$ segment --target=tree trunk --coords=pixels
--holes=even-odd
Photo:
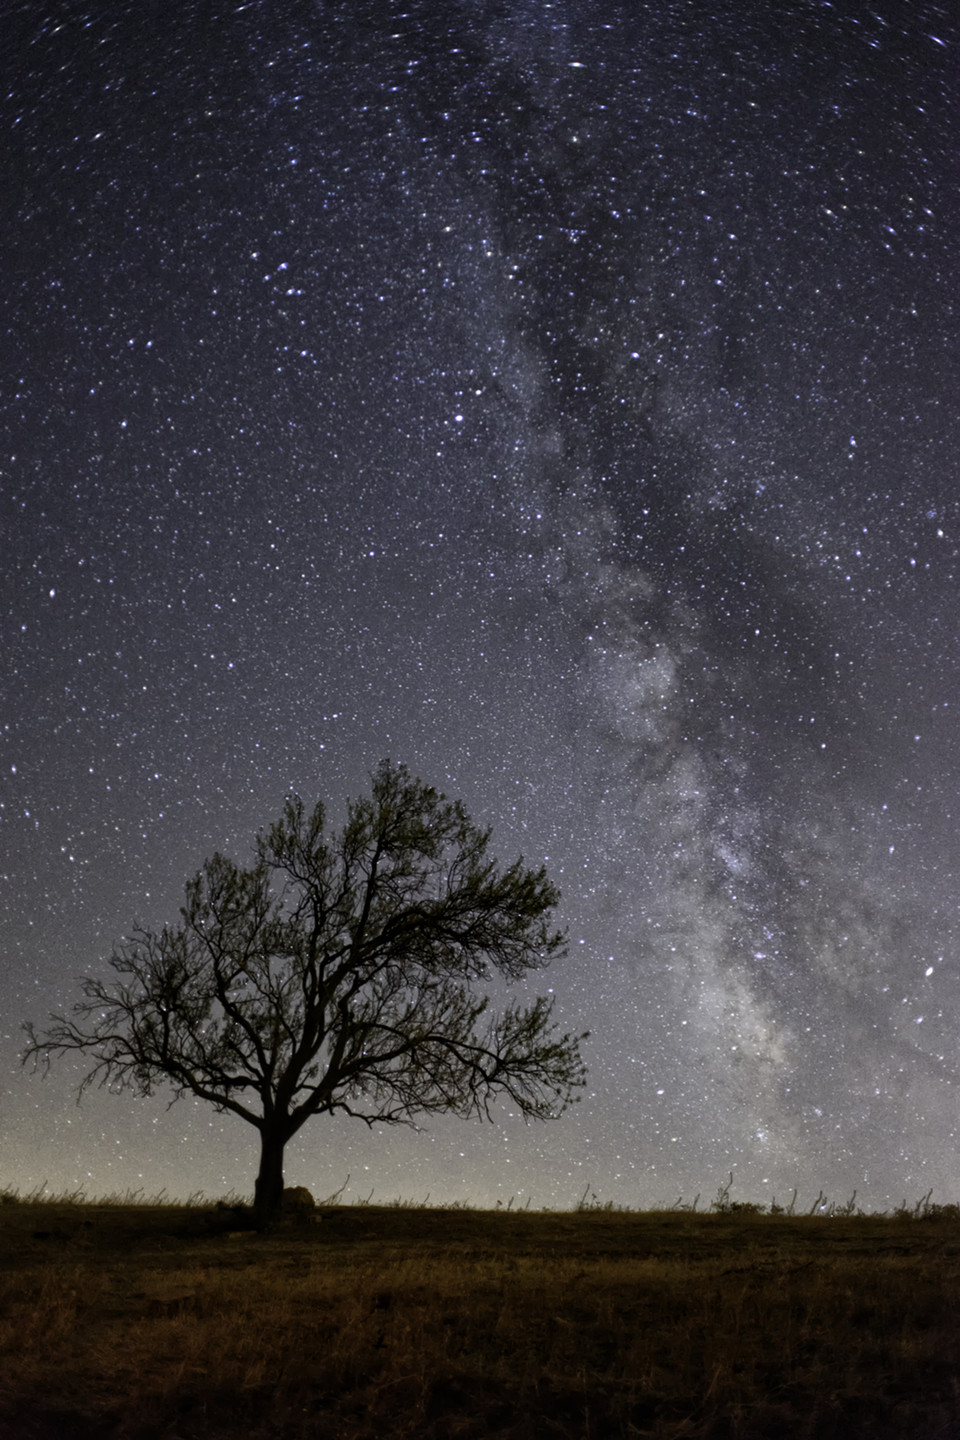
[[[283,1174],[283,1162],[285,1142],[280,1131],[266,1128],[261,1129],[261,1147],[260,1166],[255,1185],[254,1207],[259,1225],[265,1225],[275,1218],[280,1209],[284,1185]]]

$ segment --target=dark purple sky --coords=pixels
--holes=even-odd
[[[732,1169],[740,1197],[822,1188],[881,1205],[928,1190],[957,1199],[957,868],[960,374],[959,29],[947,4],[517,2],[52,4],[10,5],[4,20],[0,456],[3,561],[1,1185],[209,1193],[252,1189],[255,1135],[201,1106],[95,1095],[75,1108],[68,1065],[42,1080],[18,1069],[19,1021],[65,1006],[133,923],[175,919],[184,881],[216,847],[243,858],[290,788],[340,809],[385,754],[465,801],[504,859],[545,860],[561,890],[571,952],[549,974],[564,1024],[591,1028],[589,1092],[575,1112],[548,1128],[437,1123],[421,1136],[317,1122],[290,1149],[288,1178],[325,1195],[351,1176],[347,1193],[569,1204],[585,1191],[631,1205],[711,1193]]]

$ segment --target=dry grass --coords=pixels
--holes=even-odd
[[[881,1440],[959,1440],[960,1423],[960,1224],[954,1217],[833,1217],[590,1211],[549,1214],[333,1206],[318,1223],[291,1224],[263,1237],[241,1229],[239,1216],[201,1208],[9,1204],[0,1208],[0,1440],[308,1440],[397,1440],[401,1437],[476,1440],[595,1440],[793,1437]]]

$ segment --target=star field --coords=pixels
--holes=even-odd
[[[732,1169],[739,1198],[821,1189],[881,1206],[928,1190],[956,1199],[958,622],[960,395],[957,26],[946,4],[676,3],[186,3],[171,10],[75,3],[12,6],[3,80],[2,502],[4,601],[0,918],[4,1068],[2,1185],[211,1194],[252,1189],[254,1135],[203,1107],[91,1095],[76,1109],[67,1064],[43,1081],[18,1067],[19,1022],[63,1006],[133,924],[174,918],[185,880],[216,847],[243,859],[290,789],[338,808],[387,754],[465,802],[503,860],[543,861],[562,890],[570,953],[547,973],[564,1027],[588,1028],[589,1092],[572,1113],[544,1128],[431,1123],[428,1134],[371,1134],[338,1122],[304,1129],[288,1152],[289,1183],[359,1194],[572,1205],[588,1185],[602,1200],[645,1205],[714,1190]]]

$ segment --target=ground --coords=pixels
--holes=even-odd
[[[628,1440],[754,1440],[803,1434],[811,1440],[957,1440],[960,1425],[960,1223],[954,1216],[822,1217],[593,1210],[559,1213],[330,1205],[257,1234],[244,1208],[10,1204],[0,1205],[0,1440],[238,1440],[400,1440],[541,1440]]]

